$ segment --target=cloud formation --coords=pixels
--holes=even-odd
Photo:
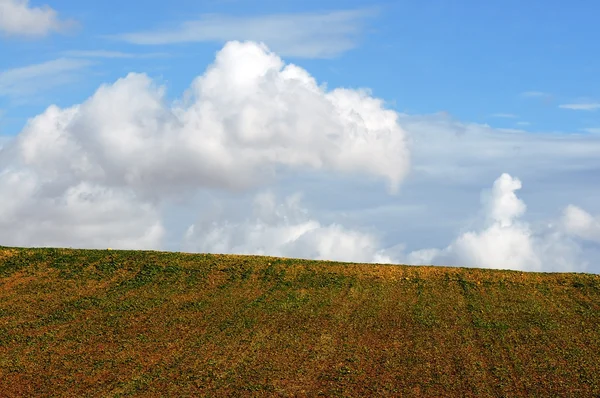
[[[268,192],[256,195],[252,212],[242,211],[242,215],[252,213],[251,217],[235,217],[232,208],[219,206],[203,212],[198,221],[188,227],[185,236],[184,251],[200,252],[260,254],[288,257],[374,263],[397,263],[476,267],[533,271],[586,271],[589,264],[584,255],[579,238],[600,242],[600,222],[581,209],[569,205],[559,223],[534,227],[522,219],[527,209],[525,204],[515,193],[523,187],[520,180],[504,173],[495,181],[491,190],[482,192],[482,216],[479,223],[481,227],[463,232],[444,249],[433,248],[417,250],[405,255],[402,242],[386,248],[379,235],[370,230],[352,228],[336,223],[327,224],[319,221],[300,205],[300,195],[291,195],[279,204],[274,195]]]
[[[589,192],[589,179],[598,176],[600,141],[596,135],[536,134],[456,121],[445,115],[405,115],[389,110],[366,90],[327,89],[302,68],[285,62],[261,44],[230,42],[217,54],[216,59],[179,100],[168,104],[164,90],[144,74],[133,74],[101,87],[83,103],[69,108],[50,107],[27,123],[19,135],[0,149],[0,244],[41,246],[164,248],[165,240],[184,242],[186,250],[201,251],[260,253],[285,256],[368,262],[401,262],[551,271],[585,270],[589,259],[583,252],[597,240],[597,219],[582,210],[567,209],[559,221],[543,219],[544,226],[524,217],[549,213],[548,207],[563,208],[576,196],[580,206],[595,211]],[[244,199],[269,185],[280,192],[256,195],[253,206],[241,214],[238,206],[209,209],[210,200],[220,195]],[[480,188],[505,172],[484,196],[478,224],[469,223]],[[518,194],[522,183],[510,175],[518,175],[528,182],[527,203],[534,204],[529,212]],[[289,192],[310,192],[306,207]],[[404,254],[404,244],[413,238],[409,248],[433,247]],[[392,193],[402,185],[402,195],[386,195],[382,181]],[[165,214],[185,200],[186,210]],[[173,214],[181,220],[179,233],[173,226]],[[444,228],[450,233],[425,241]],[[31,75],[22,71],[12,75],[12,79]],[[460,221],[469,228],[455,232]],[[573,184],[574,189],[565,189],[565,182]],[[410,162],[414,171],[406,178]],[[543,200],[530,200],[540,194]],[[335,209],[335,215],[322,209]]]
[[[522,188],[521,180],[504,173],[494,182],[492,190],[482,195],[484,207],[485,221],[483,229],[461,233],[450,245],[443,249],[425,249],[412,252],[407,257],[408,262],[414,264],[460,265],[465,266],[532,271],[584,271],[588,264],[580,256],[581,248],[571,237],[552,227],[539,231],[533,231],[529,224],[521,220],[526,210],[526,204],[514,193]],[[580,228],[583,223],[574,223]]]
[[[204,15],[200,19],[183,22],[177,28],[120,34],[112,37],[131,43],[141,45],[160,45],[178,43],[203,42],[216,42],[221,43],[233,40],[248,40],[266,43],[272,49],[282,56],[290,56],[306,58],[327,58],[334,57],[356,47],[364,28],[365,21],[377,13],[376,9],[362,9],[360,10],[336,11],[317,13],[301,13],[268,15],[249,17],[234,17],[216,14]]]
[[[72,82],[75,76],[76,72],[90,65],[92,62],[83,59],[59,58],[54,60],[32,65],[1,71],[0,72],[0,96],[21,97],[31,95],[43,90]]]
[[[68,21],[60,20],[56,11],[47,5],[40,7],[31,7],[28,0],[0,0],[0,32],[8,35],[38,37],[44,36],[53,31],[58,32],[63,31],[73,25],[74,21]]]
[[[19,231],[10,242],[23,245],[56,243],[51,234],[35,234],[20,223],[15,215],[28,213],[42,215],[33,209],[46,207],[48,214],[53,214],[48,203],[60,203],[62,216],[53,220],[65,234],[63,242],[83,242],[76,226],[81,209],[92,212],[112,206],[111,201],[122,198],[125,208],[144,208],[151,215],[121,214],[119,220],[132,224],[146,218],[152,221],[150,227],[143,222],[133,235],[141,242],[161,236],[155,222],[159,204],[182,194],[210,188],[237,191],[259,186],[292,170],[325,170],[387,180],[389,190],[395,191],[408,171],[409,155],[404,132],[397,123],[397,113],[383,108],[383,101],[370,96],[368,92],[345,89],[325,90],[302,68],[284,62],[264,46],[253,43],[230,42],[218,53],[215,61],[202,76],[195,79],[184,98],[169,106],[164,99],[165,89],[157,86],[144,74],[131,74],[110,85],[101,86],[85,103],[64,109],[52,105],[42,114],[30,120],[14,142],[0,151],[0,166],[4,174],[0,182],[0,190],[24,190],[23,196],[32,198],[0,207],[0,227],[6,231]],[[71,200],[74,191],[79,201],[95,200],[88,207]],[[115,224],[107,218],[106,229],[111,230]]]
[[[277,203],[275,196],[270,191],[255,196],[252,217],[239,221],[216,221],[206,218],[195,223],[187,229],[184,246],[185,251],[268,255],[285,257],[373,263],[392,263],[396,260],[389,256],[380,246],[379,239],[372,233],[350,229],[335,223],[325,225],[309,216],[308,211],[300,205],[301,196],[297,195],[288,196],[282,203]]]
[[[566,109],[574,110],[593,111],[600,109],[600,103],[591,102],[587,102],[587,103],[582,102],[580,103],[575,103],[563,104],[559,105],[559,108]]]
[[[568,232],[583,239],[595,242],[600,243],[600,217],[594,217],[583,209],[573,205],[569,205],[564,211],[563,218],[563,225]]]
[[[33,172],[9,170],[0,173],[0,241],[6,246],[48,246],[94,248],[155,249],[160,247],[164,231],[158,212],[151,204],[140,202],[133,193],[122,190],[116,190],[85,182],[59,189],[50,185]]]
[[[192,188],[213,187],[237,190],[260,184],[281,169],[290,168],[327,169],[342,172],[369,174],[387,179],[390,190],[395,191],[408,171],[409,157],[403,131],[397,123],[395,112],[383,108],[383,102],[362,91],[339,89],[327,92],[304,70],[294,65],[285,66],[280,58],[258,44],[233,42],[224,47],[206,73],[195,80],[185,99],[170,107],[164,101],[164,88],[155,86],[145,74],[131,74],[111,85],[104,85],[83,104],[64,110],[53,107],[31,121],[19,137],[22,159],[30,166],[45,174],[61,165],[64,171],[83,179],[113,186],[128,186],[144,193]],[[52,151],[44,140],[53,140]],[[64,160],[66,153],[72,153],[68,161]]]
[[[438,113],[431,115],[415,115],[399,114],[399,123],[406,132],[411,146],[412,171],[418,178],[441,184],[470,185],[477,189],[487,181],[494,179],[502,173],[517,174],[528,181],[535,181],[552,175],[556,179],[560,175],[600,171],[600,159],[597,155],[600,150],[600,140],[597,136],[582,134],[529,133],[525,131],[493,128],[488,125],[458,121],[445,114]]]

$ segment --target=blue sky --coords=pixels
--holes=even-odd
[[[204,1],[86,2],[67,0],[0,0],[0,191],[11,197],[0,203],[0,228],[18,231],[3,238],[14,245],[165,248],[171,250],[249,252],[319,258],[472,265],[491,257],[503,260],[482,265],[498,268],[511,258],[516,269],[600,271],[600,80],[596,77],[600,66],[600,4],[593,1],[405,1]],[[106,232],[120,224],[120,236]],[[302,69],[286,72],[289,63]]]
[[[9,135],[18,132],[25,119],[52,102],[62,105],[77,103],[102,82],[110,82],[130,71],[144,72],[164,80],[172,97],[178,97],[192,79],[210,63],[223,41],[211,40],[204,42],[138,46],[106,37],[125,33],[175,29],[183,22],[214,14],[216,18],[235,17],[241,20],[279,14],[300,18],[301,13],[327,14],[342,11],[355,11],[356,15],[339,24],[339,29],[350,28],[348,38],[354,47],[336,56],[323,59],[289,55],[284,58],[306,68],[321,82],[327,82],[330,86],[369,87],[375,95],[388,101],[398,110],[419,113],[448,112],[458,118],[508,128],[527,128],[534,131],[576,131],[600,127],[600,112],[562,109],[558,105],[577,103],[594,104],[600,102],[600,81],[595,77],[600,65],[600,30],[596,18],[600,10],[600,5],[593,1],[579,1],[576,5],[563,1],[507,1],[500,3],[469,1],[454,2],[434,1],[398,1],[376,4],[358,1],[309,1],[305,2],[269,1],[146,1],[141,8],[139,2],[83,2],[56,0],[50,4],[62,18],[75,20],[79,23],[65,34],[52,34],[41,39],[2,37],[0,69],[5,71],[69,56],[69,51],[107,51],[131,54],[150,54],[149,58],[134,59],[85,57],[92,64],[77,71],[76,84],[66,84],[20,99],[18,94],[0,96],[0,107],[5,112],[2,132]],[[239,39],[252,38],[252,32],[240,32]],[[538,92],[538,97],[522,95],[529,92]],[[45,3],[33,1],[31,7]]]

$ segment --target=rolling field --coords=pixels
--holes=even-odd
[[[600,276],[585,274],[550,274],[459,268],[355,264],[248,256],[192,254],[138,251],[0,248],[0,396],[90,396],[94,397],[161,396],[331,396],[600,397]]]

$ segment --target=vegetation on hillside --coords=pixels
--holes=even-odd
[[[600,276],[585,274],[549,274],[477,269],[355,264],[248,256],[193,254],[136,251],[0,248],[0,390],[4,396],[308,396],[438,396],[501,397],[600,396]]]

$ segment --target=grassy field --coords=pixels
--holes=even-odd
[[[600,396],[600,276],[584,274],[549,274],[458,268],[354,264],[247,256],[190,254],[134,251],[0,248],[0,396],[95,396],[102,397],[151,396],[365,396],[572,397]]]

